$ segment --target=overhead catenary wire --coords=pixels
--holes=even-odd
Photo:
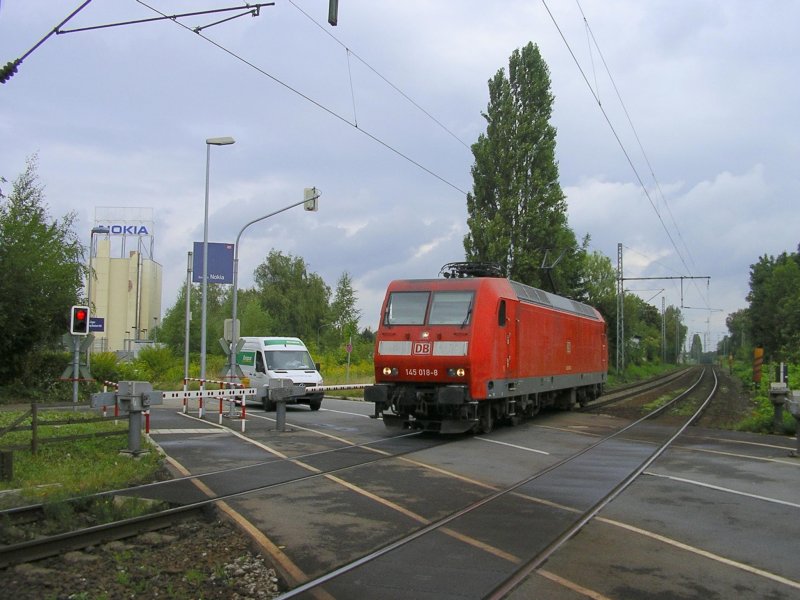
[[[600,100],[598,92],[593,88],[586,74],[562,29],[548,5],[546,0],[541,0],[544,7],[592,95],[635,176],[644,194],[656,215],[665,233],[687,273],[692,274],[692,270],[687,263],[687,261],[666,224],[657,206],[631,156],[615,127],[611,119]],[[663,199],[663,194],[654,173],[634,126],[616,85],[611,77],[607,64],[592,33],[591,35],[602,61],[605,66],[624,111],[649,168],[658,190]],[[680,231],[672,216],[675,228],[680,236]],[[587,26],[588,22],[581,8],[581,13]],[[664,201],[671,215],[668,204]],[[681,235],[682,244],[686,246]],[[707,305],[709,301],[705,298]]]
[[[20,57],[10,62],[2,68],[2,73],[0,76],[0,82],[5,83],[16,73],[17,69],[25,59],[35,51],[51,37],[60,32],[62,26],[66,24],[88,5],[93,0],[85,0],[81,5],[74,10],[31,48]]]
[[[286,89],[354,129],[398,156],[465,196],[468,192],[444,177],[376,135],[365,129],[329,107],[316,100],[263,69],[254,63],[200,32],[196,32],[190,27],[174,19],[175,24],[201,37],[203,40]],[[136,0],[139,4],[160,15],[165,16],[161,11],[142,0]]]
[[[288,2],[313,23],[322,31],[348,52],[348,54],[353,56],[377,76],[415,107],[424,114],[459,143],[468,149],[470,145],[463,141],[452,131],[438,119],[387,78],[339,39],[327,28],[326,28],[295,3],[294,0],[288,0]]]
[[[550,9],[545,0],[541,0],[543,5],[577,67],[584,81],[588,87],[598,106],[613,134],[646,197],[650,203],[661,225],[684,266],[689,271],[688,266],[666,225],[629,153],[608,114],[600,101],[599,97],[593,88],[587,76],[565,36],[561,28]]]
[[[689,258],[693,265],[695,264],[690,250],[683,237],[669,205],[663,193],[661,186],[642,143],[640,137],[631,117],[602,51],[580,3],[580,0],[575,0],[583,20],[587,34],[596,49],[614,91],[640,150],[644,160],[650,172],[651,177],[658,193],[669,214],[673,225]],[[599,88],[595,73],[595,87],[598,88],[598,103],[600,102],[599,97]],[[594,71],[594,62],[590,43],[590,57],[592,60],[592,67]]]

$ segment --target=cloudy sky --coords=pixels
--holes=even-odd
[[[163,310],[173,305],[185,277],[186,253],[202,236],[207,137],[233,136],[236,145],[211,148],[210,242],[233,242],[243,224],[302,199],[303,188],[315,186],[323,192],[318,213],[293,209],[247,229],[239,251],[242,287],[252,285],[252,273],[272,248],[301,258],[333,288],[344,271],[352,275],[364,326],[375,327],[384,288],[394,278],[435,277],[444,263],[463,259],[467,191],[471,190],[471,145],[484,130],[488,79],[507,64],[511,52],[531,41],[538,44],[551,72],[561,185],[568,198],[570,224],[577,236],[591,235],[591,248],[617,261],[617,244],[623,244],[624,277],[711,277],[707,279],[628,281],[625,285],[656,305],[683,306],[688,329],[713,346],[725,332],[725,316],[745,306],[750,266],[762,255],[796,251],[800,237],[796,202],[799,192],[800,4],[788,1],[620,0],[479,1],[473,0],[340,0],[338,27],[327,25],[328,0],[279,0],[260,12],[196,31],[237,12],[53,35],[26,58],[13,78],[0,87],[0,176],[13,181],[34,154],[52,217],[75,211],[87,246],[97,207],[153,207],[155,220],[155,258],[164,268]],[[0,0],[0,65],[24,55],[78,7],[84,0]],[[235,0],[93,0],[62,28],[75,29],[244,4]]]

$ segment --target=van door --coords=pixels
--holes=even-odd
[[[268,380],[266,364],[264,357],[263,351],[257,350],[255,353],[255,362],[253,374],[251,381],[251,387],[255,387],[260,388],[268,384]],[[263,406],[265,411],[271,411],[275,409],[273,402],[269,401],[267,394],[263,398]]]

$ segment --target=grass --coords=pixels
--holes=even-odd
[[[790,414],[788,410],[784,409],[781,427],[776,432],[773,424],[774,420],[774,407],[770,399],[767,395],[759,394],[754,399],[754,407],[750,416],[736,425],[737,431],[745,431],[759,433],[795,434],[797,429],[797,420]]]
[[[649,364],[637,365],[633,364],[627,365],[625,369],[622,373],[618,373],[612,369],[609,369],[607,387],[610,390],[623,385],[655,377],[684,367],[686,365],[680,365],[656,363],[647,363]]]
[[[40,442],[58,436],[90,434],[118,430],[120,435],[47,443],[41,443],[35,455],[29,450],[13,450],[13,480],[0,482],[0,492],[14,490],[15,494],[1,494],[2,504],[55,502],[67,498],[76,497],[153,480],[161,465],[161,459],[157,452],[143,438],[142,449],[150,451],[133,458],[119,452],[127,448],[127,419],[120,419],[116,426],[113,422],[93,423],[77,423],[66,425],[42,425],[39,430]],[[84,420],[95,417],[95,413],[81,412],[42,411],[40,415],[44,421],[73,420]],[[30,443],[31,431],[9,432],[0,439],[0,448]],[[24,411],[1,411],[0,416],[0,430],[17,419]]]

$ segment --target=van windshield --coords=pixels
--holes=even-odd
[[[265,351],[268,370],[293,370],[302,369],[311,370],[315,369],[314,363],[309,353],[305,350],[293,350],[271,351]]]

